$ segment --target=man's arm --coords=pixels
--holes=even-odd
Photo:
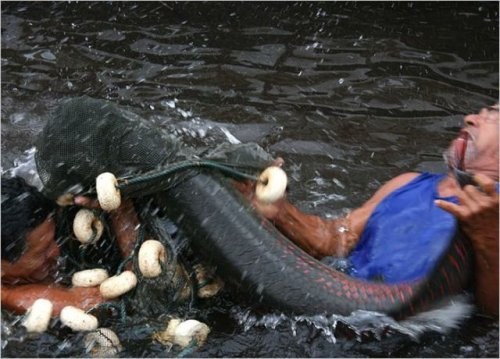
[[[272,204],[259,203],[255,197],[253,184],[242,182],[235,183],[235,187],[248,199],[259,213],[274,223],[281,232],[299,246],[314,257],[319,258],[329,255],[346,256],[357,242],[365,226],[368,219],[377,205],[391,192],[407,183],[418,175],[418,173],[406,173],[387,182],[366,202],[360,207],[354,210],[345,217],[331,220],[304,213],[285,199],[280,200]]]
[[[435,203],[441,208],[456,216],[462,229],[471,240],[475,254],[476,298],[481,310],[486,313],[498,315],[499,295],[499,201],[495,181],[484,175],[478,174],[473,177],[482,190],[469,185],[458,193],[459,205],[439,200]]]
[[[101,303],[106,302],[100,293],[99,286],[89,288],[81,287],[68,288],[59,286],[54,284],[27,284],[10,287],[12,286],[2,285],[1,292],[1,300],[2,308],[21,314],[25,313],[33,304],[37,299],[42,298],[50,300],[53,305],[53,317],[59,316],[62,309],[66,306],[71,305],[84,310],[88,310]]]
[[[111,212],[110,215],[113,229],[117,239],[117,243],[120,249],[123,258],[127,258],[132,252],[136,244],[140,223],[139,219],[134,207],[132,200],[125,200],[117,210]]]

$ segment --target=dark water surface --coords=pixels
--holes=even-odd
[[[52,110],[63,100],[82,95],[112,100],[162,127],[177,125],[196,142],[228,141],[234,137],[243,142],[254,141],[285,159],[290,181],[290,197],[301,209],[332,218],[365,202],[379,185],[401,172],[419,170],[444,171],[442,153],[459,128],[462,116],[498,101],[498,2],[422,2],[274,3],[72,2],[15,3],[2,1],[2,100],[2,169],[7,171],[33,142]],[[262,324],[227,293],[210,305],[194,309],[191,316],[201,318],[213,328],[206,346],[189,355],[236,357],[350,357],[354,356],[433,357],[498,357],[498,322],[475,315],[447,334],[428,331],[417,341],[404,334],[395,332],[380,339],[339,334],[335,341],[316,325],[303,322],[275,321],[270,317]],[[78,335],[46,334],[39,338],[20,338],[10,332],[16,319],[4,312],[2,322],[2,356],[84,356]],[[151,329],[160,320],[134,317],[117,331],[126,349],[121,356],[179,356],[150,340]]]

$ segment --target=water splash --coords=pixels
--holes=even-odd
[[[229,130],[224,127],[220,127],[221,131],[225,134],[228,140],[231,144],[238,144],[242,142],[236,138]]]
[[[231,314],[243,328],[247,331],[254,327],[263,327],[274,330],[279,326],[289,327],[293,336],[297,336],[297,326],[303,324],[318,329],[329,342],[336,343],[336,331],[339,323],[343,323],[349,330],[355,334],[357,340],[361,341],[365,335],[372,334],[377,340],[381,340],[386,332],[391,329],[408,336],[417,342],[422,334],[431,331],[446,334],[452,329],[459,327],[462,321],[471,315],[473,308],[468,295],[457,295],[437,303],[433,309],[415,315],[399,322],[393,318],[382,313],[363,310],[358,310],[347,316],[333,314],[329,316],[321,315],[309,316],[305,315],[289,316],[282,313],[275,313],[260,315],[254,314],[248,309],[234,308]]]
[[[35,160],[36,148],[32,147],[24,152],[22,156],[14,160],[14,164],[13,167],[5,171],[8,176],[16,176],[21,177],[25,179],[27,183],[35,187],[39,190],[43,189],[43,184],[38,174]]]

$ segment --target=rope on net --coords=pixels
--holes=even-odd
[[[258,177],[241,171],[234,168],[239,165],[223,164],[218,162],[207,160],[187,160],[173,163],[159,170],[155,170],[138,176],[133,176],[123,177],[119,179],[120,183],[116,186],[119,190],[126,189],[130,186],[150,183],[164,179],[177,172],[193,168],[205,168],[214,169],[238,179],[246,179],[254,181],[259,181]]]
[[[183,358],[187,356],[191,356],[193,352],[198,346],[198,342],[196,338],[193,338],[188,345],[182,351],[178,353],[176,357],[179,358]]]
[[[94,307],[98,309],[113,309],[119,312],[119,321],[124,324],[127,317],[126,304],[124,301],[120,300],[120,301],[113,302],[109,301],[101,303],[100,303]],[[95,308],[92,308],[91,309],[86,312],[89,312]]]

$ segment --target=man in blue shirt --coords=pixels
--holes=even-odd
[[[346,256],[351,266],[349,270],[352,276],[372,280],[383,280],[389,283],[411,280],[424,276],[434,265],[449,243],[458,225],[472,241],[475,254],[476,299],[481,310],[486,313],[498,315],[499,256],[499,213],[498,190],[499,166],[499,114],[497,105],[483,109],[477,114],[465,116],[463,128],[446,153],[450,170],[447,175],[423,173],[406,173],[392,179],[383,185],[367,202],[344,217],[335,219],[326,219],[302,212],[285,199],[269,204],[258,203],[250,184],[236,184],[239,190],[251,200],[257,211],[273,222],[278,229],[307,252],[317,258],[328,256]],[[465,178],[469,183],[458,183]]]

